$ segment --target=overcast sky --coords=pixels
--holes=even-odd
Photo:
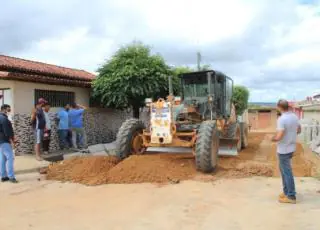
[[[320,0],[173,0],[20,0],[2,0],[0,11],[0,53],[74,68],[78,68],[93,72],[121,45],[138,39],[153,47],[153,51],[161,53],[170,65],[194,65],[196,61],[196,52],[201,51],[203,64],[208,64],[232,77],[236,84],[243,84],[250,88],[251,96],[250,101],[259,101],[270,102],[282,98],[297,100],[302,99],[320,89]]]

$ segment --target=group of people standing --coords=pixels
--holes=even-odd
[[[86,135],[83,124],[83,114],[86,108],[84,106],[75,103],[71,104],[67,104],[57,113],[58,131],[60,150],[72,148],[73,150],[77,150],[81,148],[87,148],[87,140]],[[44,98],[40,98],[32,112],[31,117],[31,123],[33,127],[35,139],[35,146],[34,148],[37,160],[42,160],[41,153],[41,146],[44,153],[45,154],[49,152],[50,141],[51,135],[51,128],[52,126],[49,114],[50,109],[50,105]]]
[[[83,115],[86,108],[84,106],[75,103],[71,104],[66,104],[57,114],[58,130],[60,149],[67,149],[71,148],[74,150],[78,150],[82,148],[87,148],[87,139],[83,124]],[[15,177],[14,168],[14,150],[16,141],[11,120],[8,116],[11,111],[11,106],[7,104],[3,104],[1,107],[0,116],[0,171],[1,181],[4,182],[9,181],[16,184],[18,182]],[[35,143],[34,148],[37,160],[42,160],[42,156],[41,152],[48,153],[50,144],[52,122],[49,115],[50,105],[45,99],[40,98],[31,113],[31,123],[34,133]]]

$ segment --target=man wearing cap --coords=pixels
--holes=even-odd
[[[279,161],[279,166],[281,174],[283,187],[283,193],[280,194],[279,199],[279,203],[287,203],[296,204],[296,195],[294,179],[291,164],[291,160],[296,149],[296,144],[297,134],[301,133],[301,128],[298,117],[291,111],[289,111],[289,105],[288,101],[284,100],[279,100],[277,104],[278,111],[281,113],[277,121],[277,133],[272,139],[273,142],[277,142],[277,150]]]
[[[32,112],[31,118],[32,124],[34,130],[35,142],[35,146],[34,148],[37,160],[42,160],[41,153],[41,149],[43,141],[44,132],[46,125],[45,115],[43,109],[44,105],[48,103],[45,99],[41,98],[40,98],[37,103],[35,107]]]

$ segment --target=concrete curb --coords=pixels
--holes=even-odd
[[[41,167],[37,168],[33,168],[20,170],[15,171],[15,175],[17,175],[26,174],[39,172],[39,170]]]

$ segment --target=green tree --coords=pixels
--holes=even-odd
[[[187,66],[176,66],[178,67],[173,67],[172,70],[172,72],[174,76],[179,76],[177,75],[190,72],[194,72],[195,70]]]
[[[181,85],[180,78],[178,77],[179,75],[185,73],[191,72],[195,71],[191,68],[186,66],[176,66],[178,67],[174,67],[171,69],[173,78],[172,84],[173,82],[174,95],[180,95],[181,93]]]
[[[248,107],[248,103],[249,97],[250,94],[248,89],[245,86],[235,85],[233,91],[233,95],[232,100],[235,106],[236,111],[237,115],[241,115]]]
[[[93,83],[93,94],[94,98],[99,100],[104,106],[112,108],[121,109],[132,108],[134,117],[139,118],[139,108],[144,106],[144,99],[149,97],[156,99],[159,97],[164,97],[168,95],[168,78],[169,74],[172,74],[172,71],[161,56],[157,54],[151,54],[151,48],[139,42],[134,42],[121,48],[108,60],[98,70],[98,76]],[[173,89],[177,92],[177,86]]]

